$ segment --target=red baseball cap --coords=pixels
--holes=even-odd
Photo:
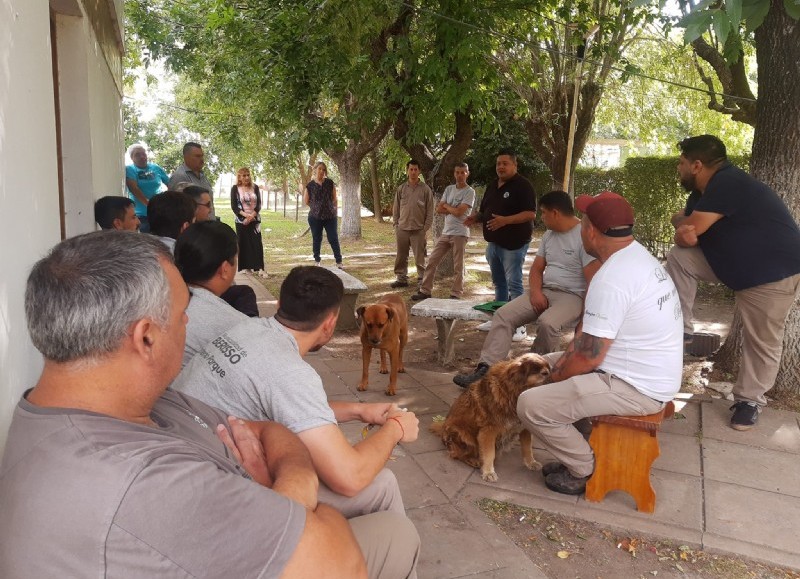
[[[578,196],[575,200],[575,207],[589,218],[590,222],[604,235],[615,237],[622,237],[631,235],[631,228],[634,223],[634,210],[625,198],[618,194],[610,191],[604,191],[595,196],[585,195]]]

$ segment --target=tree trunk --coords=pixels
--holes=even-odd
[[[374,150],[369,153],[369,165],[372,188],[373,200],[373,209],[375,218],[378,223],[383,223],[380,185],[378,177],[377,164],[377,156]]]
[[[756,30],[755,37],[759,83],[751,169],[753,176],[771,186],[783,199],[796,221],[800,218],[800,82],[800,23],[787,15],[783,0],[772,0],[770,10],[762,26]],[[797,300],[786,322],[783,355],[775,386],[775,390],[796,393],[800,392],[800,314]]]
[[[715,370],[720,370],[735,377],[738,373],[741,358],[742,340],[742,322],[738,310],[735,309],[734,316],[728,335],[722,346],[712,357],[714,364]]]
[[[288,202],[288,190],[289,186],[288,181],[288,175],[284,175],[282,184],[283,202],[283,213],[284,219],[286,216],[286,209]],[[276,194],[277,197],[277,191]]]
[[[361,219],[360,215],[361,201],[361,175],[360,168],[363,157],[345,152],[334,158],[341,177],[342,219],[340,237],[347,239],[361,239]]]

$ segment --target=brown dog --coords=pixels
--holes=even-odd
[[[523,462],[530,470],[538,470],[542,466],[533,458],[530,432],[522,428],[516,412],[516,406],[519,395],[525,390],[542,384],[550,373],[549,363],[537,354],[528,353],[517,358],[492,365],[486,375],[479,381],[472,384],[453,404],[444,422],[434,423],[429,430],[441,437],[451,457],[481,470],[483,480],[493,482],[497,480],[494,464],[496,449],[502,450],[518,433]]]
[[[385,393],[390,396],[396,395],[397,372],[405,372],[403,364],[403,352],[408,339],[408,317],[406,305],[399,294],[388,294],[375,304],[358,307],[357,314],[361,323],[360,337],[362,345],[363,368],[362,377],[357,389],[362,392],[368,389],[368,372],[372,349],[380,348],[380,374],[390,373],[386,362],[386,353],[390,357],[391,371],[389,383]]]

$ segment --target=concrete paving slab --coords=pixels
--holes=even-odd
[[[409,368],[408,370],[421,385],[427,387],[438,385],[451,385],[455,386],[452,381],[455,372],[443,371],[437,372],[419,369],[413,369]]]
[[[325,367],[317,369],[315,368],[322,381],[326,393],[330,396],[344,394],[352,394],[353,390],[333,371]]]
[[[392,397],[386,395],[383,388],[378,391],[371,389],[367,391],[356,393],[358,399],[364,402],[391,402],[405,408],[418,414],[441,414],[446,413],[449,408],[443,401],[424,388],[398,390],[396,396]]]
[[[711,480],[707,480],[705,485],[707,533],[704,541],[707,546],[735,552],[743,556],[757,558],[800,569],[800,551],[798,547],[798,536],[800,516],[800,498]]]
[[[460,492],[467,480],[474,471],[474,469],[460,461],[451,459],[444,449],[439,451],[415,454],[414,458],[417,463],[440,490],[446,495],[448,499],[453,500]]]
[[[328,368],[336,372],[360,371],[361,367],[361,361],[360,357],[356,359],[340,358],[334,358],[329,355],[324,358],[324,362]]]
[[[418,568],[419,577],[426,578],[447,579],[473,576],[479,573],[500,571],[507,568],[507,564],[504,560],[507,549],[498,550],[498,545],[489,543],[486,539],[475,527],[472,521],[454,506],[449,504],[409,511],[409,516],[415,524],[422,540],[423,549]],[[543,575],[527,574],[528,577],[543,577]],[[530,562],[531,573],[536,569]]]
[[[407,510],[436,505],[441,505],[449,503],[449,499],[427,474],[411,455],[406,454],[402,457],[397,457],[393,460],[388,461],[386,466],[395,473],[404,501],[405,506]]]
[[[673,418],[663,421],[660,431],[689,436],[695,436],[700,430],[700,409],[701,403],[688,402],[682,401],[675,401],[676,410],[676,414]]]
[[[658,437],[659,447],[661,454],[653,463],[653,469],[684,474],[696,477],[701,476],[701,445],[698,437],[674,434],[667,432],[659,432]]]
[[[766,449],[710,439],[703,441],[704,466],[706,479],[720,482],[733,484],[794,497],[800,498],[800,466],[797,455]]]
[[[419,435],[417,441],[403,446],[406,446],[410,454],[417,454],[429,452],[445,450],[444,444],[442,442],[440,437],[430,432],[429,428],[433,422],[434,414],[422,414],[418,416],[420,422],[419,427]]]
[[[368,388],[384,391],[389,383],[390,374],[380,374],[378,364],[372,364],[368,376]],[[362,375],[362,371],[360,367],[356,370],[348,371],[335,371],[341,380],[352,389],[355,390],[361,381]],[[420,388],[422,385],[415,379],[414,374],[407,373],[398,373],[396,388],[397,391],[413,388]]]
[[[449,408],[463,391],[464,390],[451,382],[449,384],[445,384],[430,386],[426,388],[446,403]]]
[[[732,413],[729,409],[731,402],[723,400],[715,400],[711,403],[703,404],[701,409],[703,438],[709,438],[780,451],[800,454],[800,427],[798,423],[798,415],[791,412],[778,410],[767,407],[760,414],[757,426],[748,431],[738,431],[731,428],[729,422]]]

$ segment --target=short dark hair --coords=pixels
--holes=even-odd
[[[199,202],[202,194],[206,193],[210,194],[210,192],[207,188],[197,185],[190,185],[183,188],[182,192],[187,195],[188,195],[197,202]]]
[[[192,224],[182,233],[178,237],[174,251],[175,263],[185,282],[191,284],[197,284],[211,279],[217,271],[222,263],[226,261],[232,265],[238,251],[237,236],[233,229],[225,223],[214,221],[205,221]]]
[[[517,155],[515,151],[511,148],[503,148],[498,151],[497,155],[497,157],[502,156],[509,156],[516,164],[517,160]]]
[[[726,148],[723,142],[718,137],[711,135],[706,134],[686,138],[678,143],[682,155],[691,161],[699,161],[704,165],[709,166],[713,166],[726,161],[727,157]]]
[[[275,316],[278,321],[285,326],[298,331],[312,331],[319,327],[329,313],[339,310],[344,292],[342,281],[333,273],[325,268],[313,266],[297,266],[291,270],[281,285],[279,296],[279,307]]]
[[[469,167],[467,163],[465,162],[457,162],[454,167],[457,168],[461,168],[466,169],[469,173]]]
[[[97,200],[94,205],[94,214],[95,220],[101,228],[105,230],[114,229],[113,221],[116,219],[124,220],[127,208],[134,205],[132,201],[128,198],[119,196],[106,196]]]
[[[575,213],[571,198],[566,192],[558,190],[554,190],[543,195],[539,200],[539,206],[543,208],[554,209],[560,213],[567,216],[573,216]]]
[[[184,193],[175,191],[166,191],[154,196],[149,202],[147,209],[147,215],[151,233],[158,236],[177,239],[184,224],[193,222],[195,213],[196,205],[193,199]]]
[[[194,148],[198,148],[202,149],[202,147],[199,143],[193,142],[188,142],[183,146],[182,153],[185,156],[190,150]]]
[[[419,162],[414,159],[410,159],[406,164],[406,169],[408,169],[412,165],[417,167],[420,168]]]

